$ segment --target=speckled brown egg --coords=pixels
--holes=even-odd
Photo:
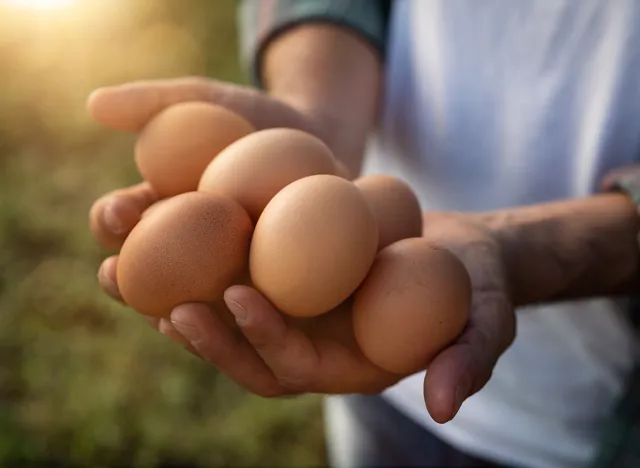
[[[235,142],[225,149],[209,164],[200,181],[198,190],[226,195],[239,202],[247,211],[252,219],[256,221],[266,206],[276,193],[292,182],[307,176],[319,174],[337,174],[336,162],[329,148],[318,138],[300,130],[277,128],[256,132]]]
[[[394,243],[379,252],[368,275],[355,295],[353,310],[354,333],[364,355],[375,364],[388,371],[405,375],[424,369],[435,355],[456,339],[467,323],[471,298],[470,278],[464,265],[449,251],[437,248],[420,238],[411,238]]]
[[[398,178],[386,175],[371,175],[362,177],[354,181],[363,193],[370,204],[376,216],[379,228],[379,250],[397,241],[408,238],[422,236],[422,216],[420,204],[413,190],[404,182]]]
[[[252,224],[246,212],[233,200],[216,195],[190,192],[167,199],[141,219],[125,241],[120,254],[117,270],[119,288],[126,303],[140,313],[157,317],[167,316],[175,306],[188,302],[212,302],[221,298],[224,290],[245,272],[252,229]]]
[[[275,306],[285,313],[294,316],[314,316],[327,312],[349,297],[366,276],[376,253],[378,234],[377,226],[373,212],[359,189],[351,182],[334,175],[314,175],[295,181],[276,194],[266,207],[256,226],[250,250],[250,274],[256,288],[264,294]]]
[[[137,141],[135,149],[135,160],[139,171],[143,178],[150,183],[161,197],[165,197],[196,190],[201,176],[207,166],[221,151],[232,143],[254,131],[252,125],[240,116],[220,106],[199,102],[188,102],[170,106],[152,119],[142,131]]]

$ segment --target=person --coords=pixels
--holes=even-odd
[[[548,468],[637,465],[639,443],[623,437],[625,424],[630,428],[639,372],[635,366],[639,338],[628,313],[631,298],[639,291],[639,170],[634,166],[640,146],[640,88],[637,83],[640,60],[640,4],[634,0],[501,0],[278,1],[246,1],[242,6],[243,50],[252,65],[257,89],[201,78],[138,82],[98,90],[89,98],[89,112],[99,122],[111,128],[138,132],[159,110],[174,103],[195,100],[214,102],[241,114],[259,129],[279,127],[299,128],[321,137],[354,175],[384,173],[400,177],[415,188],[424,210],[424,237],[454,252],[469,271],[474,291],[469,322],[462,335],[415,376],[389,375],[367,362],[354,343],[348,312],[315,318],[308,329],[287,321],[256,291],[246,286],[232,286],[224,294],[238,327],[228,326],[204,304],[184,304],[153,325],[248,389],[265,397],[312,392],[325,393],[330,461],[335,466],[514,466]],[[90,214],[92,232],[106,245],[119,246],[147,207],[158,199],[150,186],[144,183],[107,194],[95,203]],[[114,255],[103,262],[98,276],[105,291],[119,300]]]

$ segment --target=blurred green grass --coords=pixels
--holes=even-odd
[[[194,75],[206,75],[237,82],[245,81],[237,59],[235,2],[230,0],[77,0],[70,8],[44,12],[0,5],[0,203],[0,467],[37,465],[90,467],[113,466],[159,467],[164,466],[305,466],[324,464],[320,399],[309,397],[272,401],[250,396],[223,376],[149,328],[137,315],[108,299],[99,290],[95,276],[100,260],[108,254],[96,245],[87,230],[87,212],[93,200],[104,192],[137,181],[131,153],[133,136],[101,129],[87,118],[84,106],[85,97],[96,87],[130,80]]]

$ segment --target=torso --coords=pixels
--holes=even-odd
[[[388,54],[386,91],[380,129],[369,155],[364,172],[392,173],[408,181],[419,195],[424,209],[487,210],[588,195],[596,190],[598,180],[608,169],[636,161],[640,150],[640,2],[633,0],[396,0],[394,6]],[[385,392],[390,401],[456,447],[500,462],[539,468],[583,466],[591,457],[603,423],[631,365],[637,343],[625,317],[623,305],[606,299],[532,308],[518,312],[518,338],[501,359],[488,386],[465,403],[455,420],[442,426],[432,422],[424,408],[421,374],[410,378]]]

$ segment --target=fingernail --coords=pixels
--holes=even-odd
[[[104,208],[103,214],[103,219],[105,224],[110,231],[115,234],[122,234],[126,232],[126,228],[123,224],[115,211],[113,205],[109,205]]]
[[[189,324],[181,323],[176,321],[172,319],[171,322],[177,331],[193,345],[197,344],[200,340],[200,336],[197,328]]]
[[[246,309],[242,305],[235,301],[231,300],[225,299],[227,306],[234,316],[238,325],[242,326],[246,324],[248,320],[248,314]]]
[[[468,382],[462,382],[457,385],[455,392],[455,401],[454,416],[457,414],[461,406],[465,400],[468,396],[470,390]]]

